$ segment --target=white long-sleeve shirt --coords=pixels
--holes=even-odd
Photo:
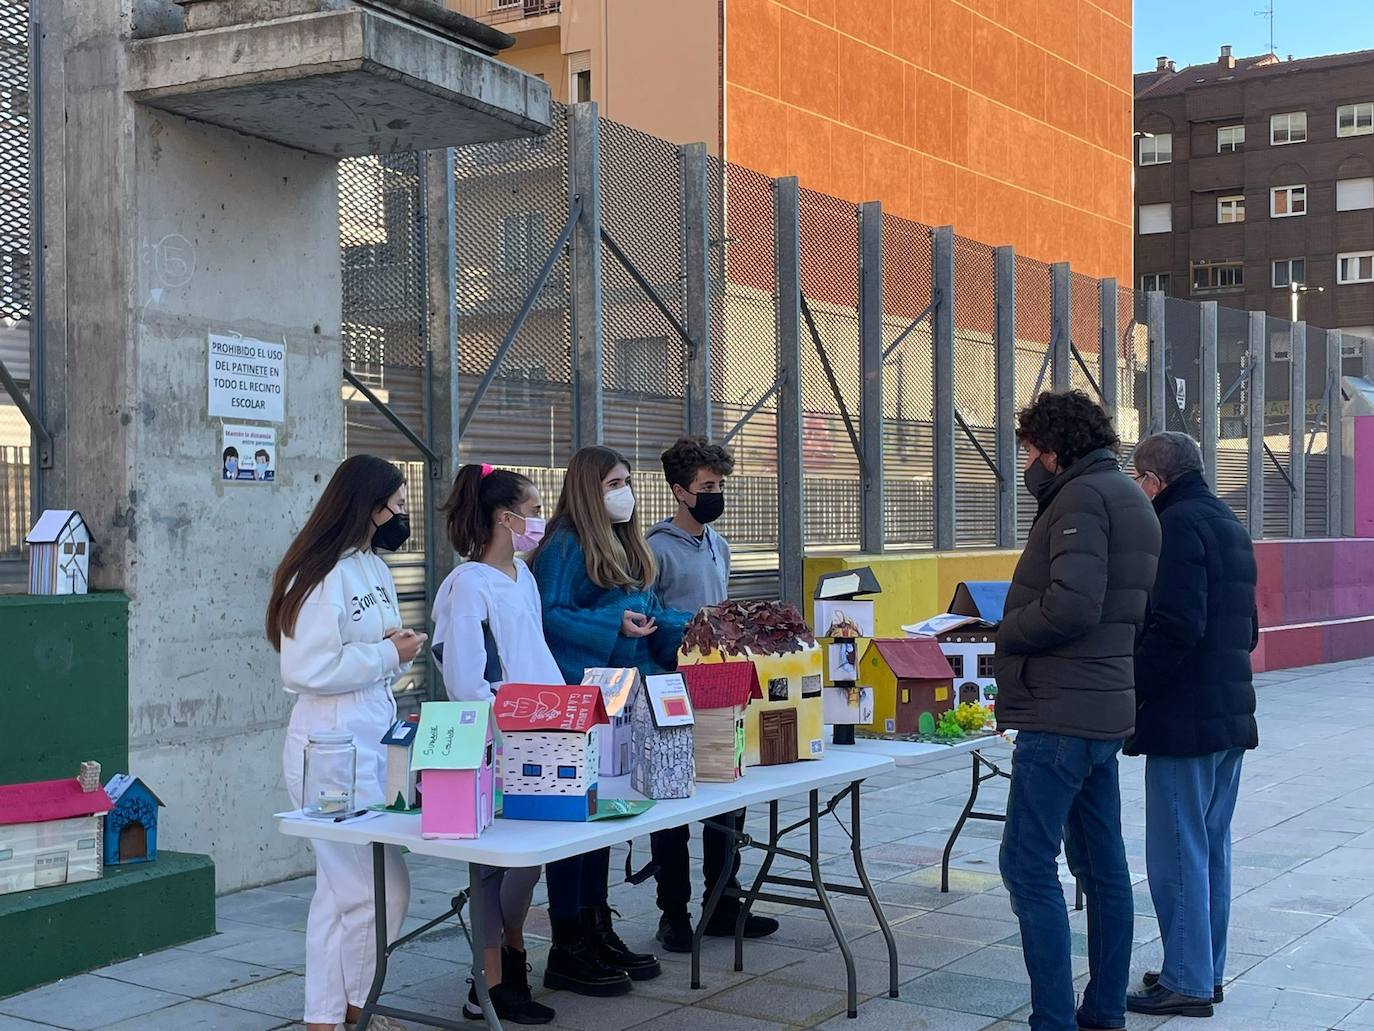
[[[442,648],[442,673],[449,698],[460,701],[492,699],[501,683],[563,684],[563,677],[544,639],[541,602],[536,581],[522,560],[516,558],[516,579],[483,562],[468,562],[452,570],[437,592],[433,615],[436,648]],[[498,650],[502,671],[501,680],[493,682],[486,680],[487,660],[482,624],[486,621]]]
[[[281,674],[286,692],[298,694],[341,694],[389,684],[405,670],[396,646],[383,635],[402,626],[395,586],[389,568],[373,551],[348,550],[322,582],[307,595],[297,618],[293,634],[282,638],[280,660]]]

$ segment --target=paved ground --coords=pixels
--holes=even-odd
[[[844,1031],[1009,1029],[1024,1025],[1028,992],[1016,926],[995,870],[1000,824],[971,824],[961,839],[954,892],[938,892],[939,851],[967,792],[967,760],[951,760],[886,776],[866,792],[865,856],[900,944],[902,999],[885,999],[885,951],[867,907],[844,900],[839,909],[860,957],[863,1004],[855,1022],[843,1015],[844,969],[825,923],[809,910],[788,911],[779,935],[746,951],[746,975],[732,972],[726,944],[713,943],[704,959],[704,990],[690,991],[685,958],[668,957],[664,976],[620,1000],[594,1001],[554,992],[544,1000],[558,1009],[557,1028],[598,1031],[640,1028],[658,1031],[755,1031],[816,1026]],[[1374,660],[1263,676],[1260,697],[1262,750],[1247,759],[1235,829],[1235,898],[1226,1001],[1208,1025],[1177,1019],[1169,1027],[1251,1030],[1374,1029],[1374,757]],[[296,1027],[302,1004],[303,928],[313,880],[305,878],[221,898],[218,935],[0,1001],[0,1031],[32,1031],[43,1028],[256,1031]],[[404,950],[390,983],[396,1002],[455,1008],[465,991],[466,947],[456,927]],[[1158,964],[1161,944],[1144,880],[1142,762],[1125,760],[1122,780],[1127,846],[1137,883],[1136,973]],[[452,868],[412,857],[412,927],[439,911],[458,883]],[[633,945],[651,946],[655,921],[651,889],[619,886],[612,890],[623,936]],[[836,824],[824,836],[837,874],[848,843]],[[1072,914],[1079,972],[1085,972],[1083,914]],[[547,935],[541,897],[531,929]],[[1159,1026],[1159,1021],[1131,1017],[1131,1031]],[[541,947],[534,949],[535,970],[543,968]],[[986,798],[1000,807],[1004,790]]]

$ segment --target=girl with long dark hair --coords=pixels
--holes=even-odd
[[[265,621],[268,639],[281,656],[281,673],[286,691],[296,696],[283,753],[283,769],[293,805],[302,806],[304,752],[311,732],[348,731],[356,750],[356,802],[360,808],[384,802],[385,754],[380,742],[397,714],[391,683],[410,666],[427,638],[402,626],[393,577],[377,551],[398,549],[409,536],[405,481],[395,465],[366,454],[342,462],[276,571]],[[357,1022],[376,969],[372,849],[366,846],[315,840],[316,887],[307,922],[304,1020],[308,1031],[334,1031],[341,1022]],[[397,938],[409,904],[409,879],[399,848],[387,845],[385,861],[389,938]],[[401,1031],[403,1025],[375,1015],[369,1025],[382,1031]]]

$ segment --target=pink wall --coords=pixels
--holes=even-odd
[[[1363,538],[1374,537],[1374,416],[1361,416],[1352,418],[1352,445],[1350,449],[1355,474],[1345,480],[1346,489],[1352,492],[1353,527],[1349,528],[1353,536]]]
[[[1258,568],[1257,599],[1261,630],[1261,644],[1252,657],[1256,672],[1333,662],[1374,655],[1374,539],[1341,538],[1331,539],[1260,541],[1255,546]]]

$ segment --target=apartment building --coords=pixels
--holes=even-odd
[[[1180,69],[1164,56],[1154,70],[1135,75],[1136,286],[1289,319],[1296,303],[1299,317],[1317,326],[1374,336],[1374,50],[1293,60],[1271,54],[1238,58],[1224,45],[1216,61]]]
[[[502,57],[549,82],[558,101],[595,100],[604,116],[675,142],[706,141],[712,153],[771,176],[798,175],[804,186],[851,201],[880,200],[895,214],[929,224],[951,224],[963,235],[1047,261],[1069,260],[1082,273],[1131,280],[1131,0],[1018,0],[1013,5],[951,0],[444,0],[450,8],[500,27],[517,41]]]

